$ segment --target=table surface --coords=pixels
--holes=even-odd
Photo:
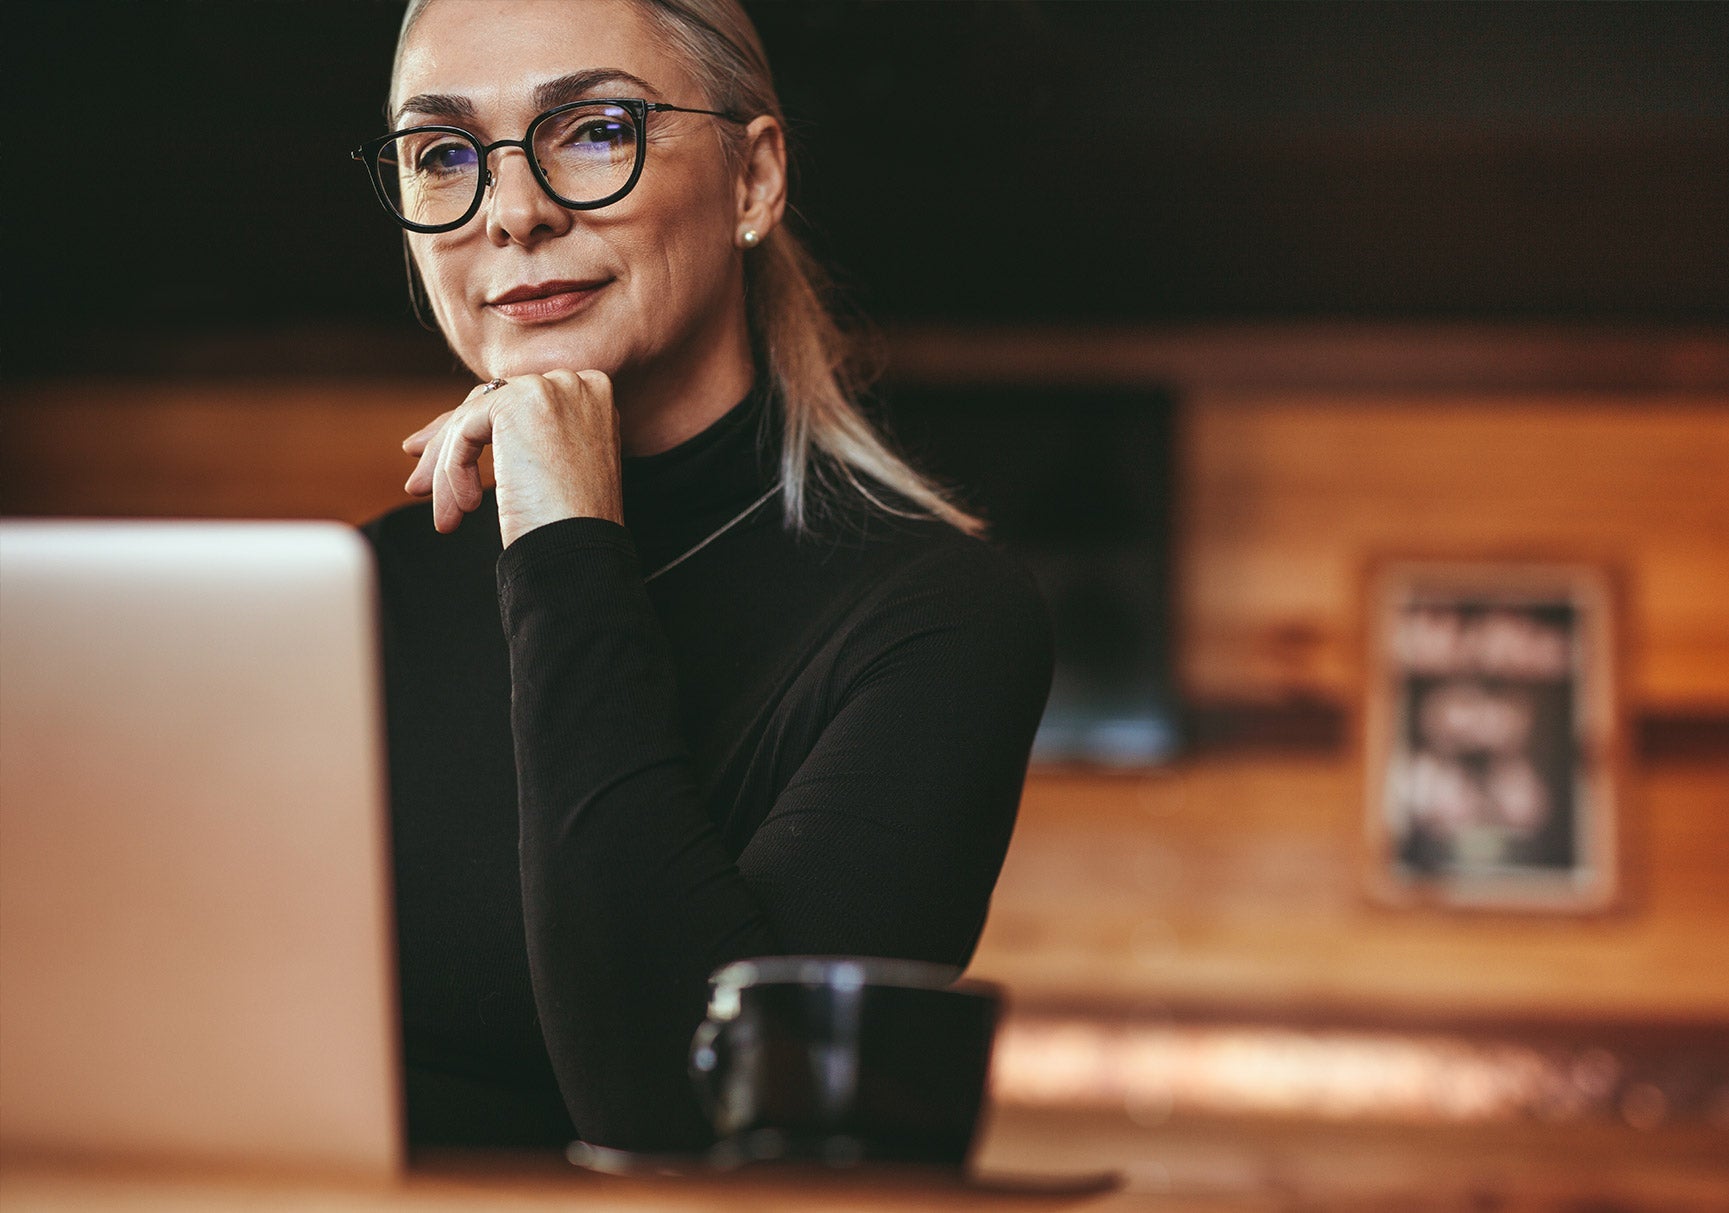
[[[760,1170],[712,1178],[627,1178],[579,1172],[555,1156],[443,1153],[418,1158],[403,1181],[386,1185],[330,1177],[278,1176],[12,1161],[0,1173],[0,1208],[7,1213],[208,1213],[255,1210],[271,1213],[571,1209],[666,1213],[706,1210],[778,1213],[813,1209],[870,1211],[991,1209],[1240,1213],[1271,1211],[1571,1213],[1720,1213],[1729,1207],[1729,1130],[1711,1127],[1645,1132],[1608,1124],[1427,1127],[1271,1121],[1193,1121],[1144,1126],[1118,1114],[1003,1108],[992,1113],[975,1168],[985,1182],[964,1184],[928,1173],[879,1171],[832,1175]],[[1055,1176],[1077,1179],[1102,1170],[1117,1174],[1108,1191],[1051,1185]]]

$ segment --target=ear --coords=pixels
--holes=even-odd
[[[751,247],[767,237],[782,220],[786,204],[787,175],[784,133],[779,122],[772,116],[760,115],[752,120],[745,131],[744,151],[736,188],[736,221],[734,227],[734,244],[741,248]],[[746,239],[745,232],[756,232],[755,237]]]

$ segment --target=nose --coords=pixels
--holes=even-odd
[[[573,213],[553,199],[541,186],[530,167],[526,153],[519,147],[497,147],[489,154],[485,178],[487,195],[483,208],[488,238],[499,247],[515,244],[527,246],[564,234],[573,224]]]

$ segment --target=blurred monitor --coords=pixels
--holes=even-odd
[[[1167,391],[1144,388],[900,384],[886,390],[881,416],[902,450],[988,519],[992,538],[1017,556],[1035,576],[1049,607],[1055,630],[1056,665],[1051,696],[1034,745],[1033,761],[1129,767],[1157,764],[1172,757],[1180,745],[1180,712],[1174,667],[1172,558],[1175,454],[1175,401]]]

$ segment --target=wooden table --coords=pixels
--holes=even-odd
[[[1435,1128],[1272,1122],[1174,1122],[1147,1128],[1118,1115],[1009,1109],[994,1112],[978,1160],[981,1174],[1079,1175],[1105,1168],[1119,1173],[1118,1184],[1104,1192],[1042,1192],[1012,1185],[966,1186],[927,1175],[881,1172],[828,1176],[780,1172],[743,1172],[711,1179],[625,1178],[577,1172],[555,1156],[446,1153],[418,1159],[405,1180],[390,1186],[325,1177],[246,1175],[15,1163],[0,1171],[0,1208],[7,1213],[261,1213],[577,1209],[647,1213],[953,1210],[987,1209],[1247,1213],[1339,1210],[1348,1213],[1720,1213],[1729,1207],[1729,1131],[1709,1127],[1647,1133],[1611,1125],[1513,1125]]]

